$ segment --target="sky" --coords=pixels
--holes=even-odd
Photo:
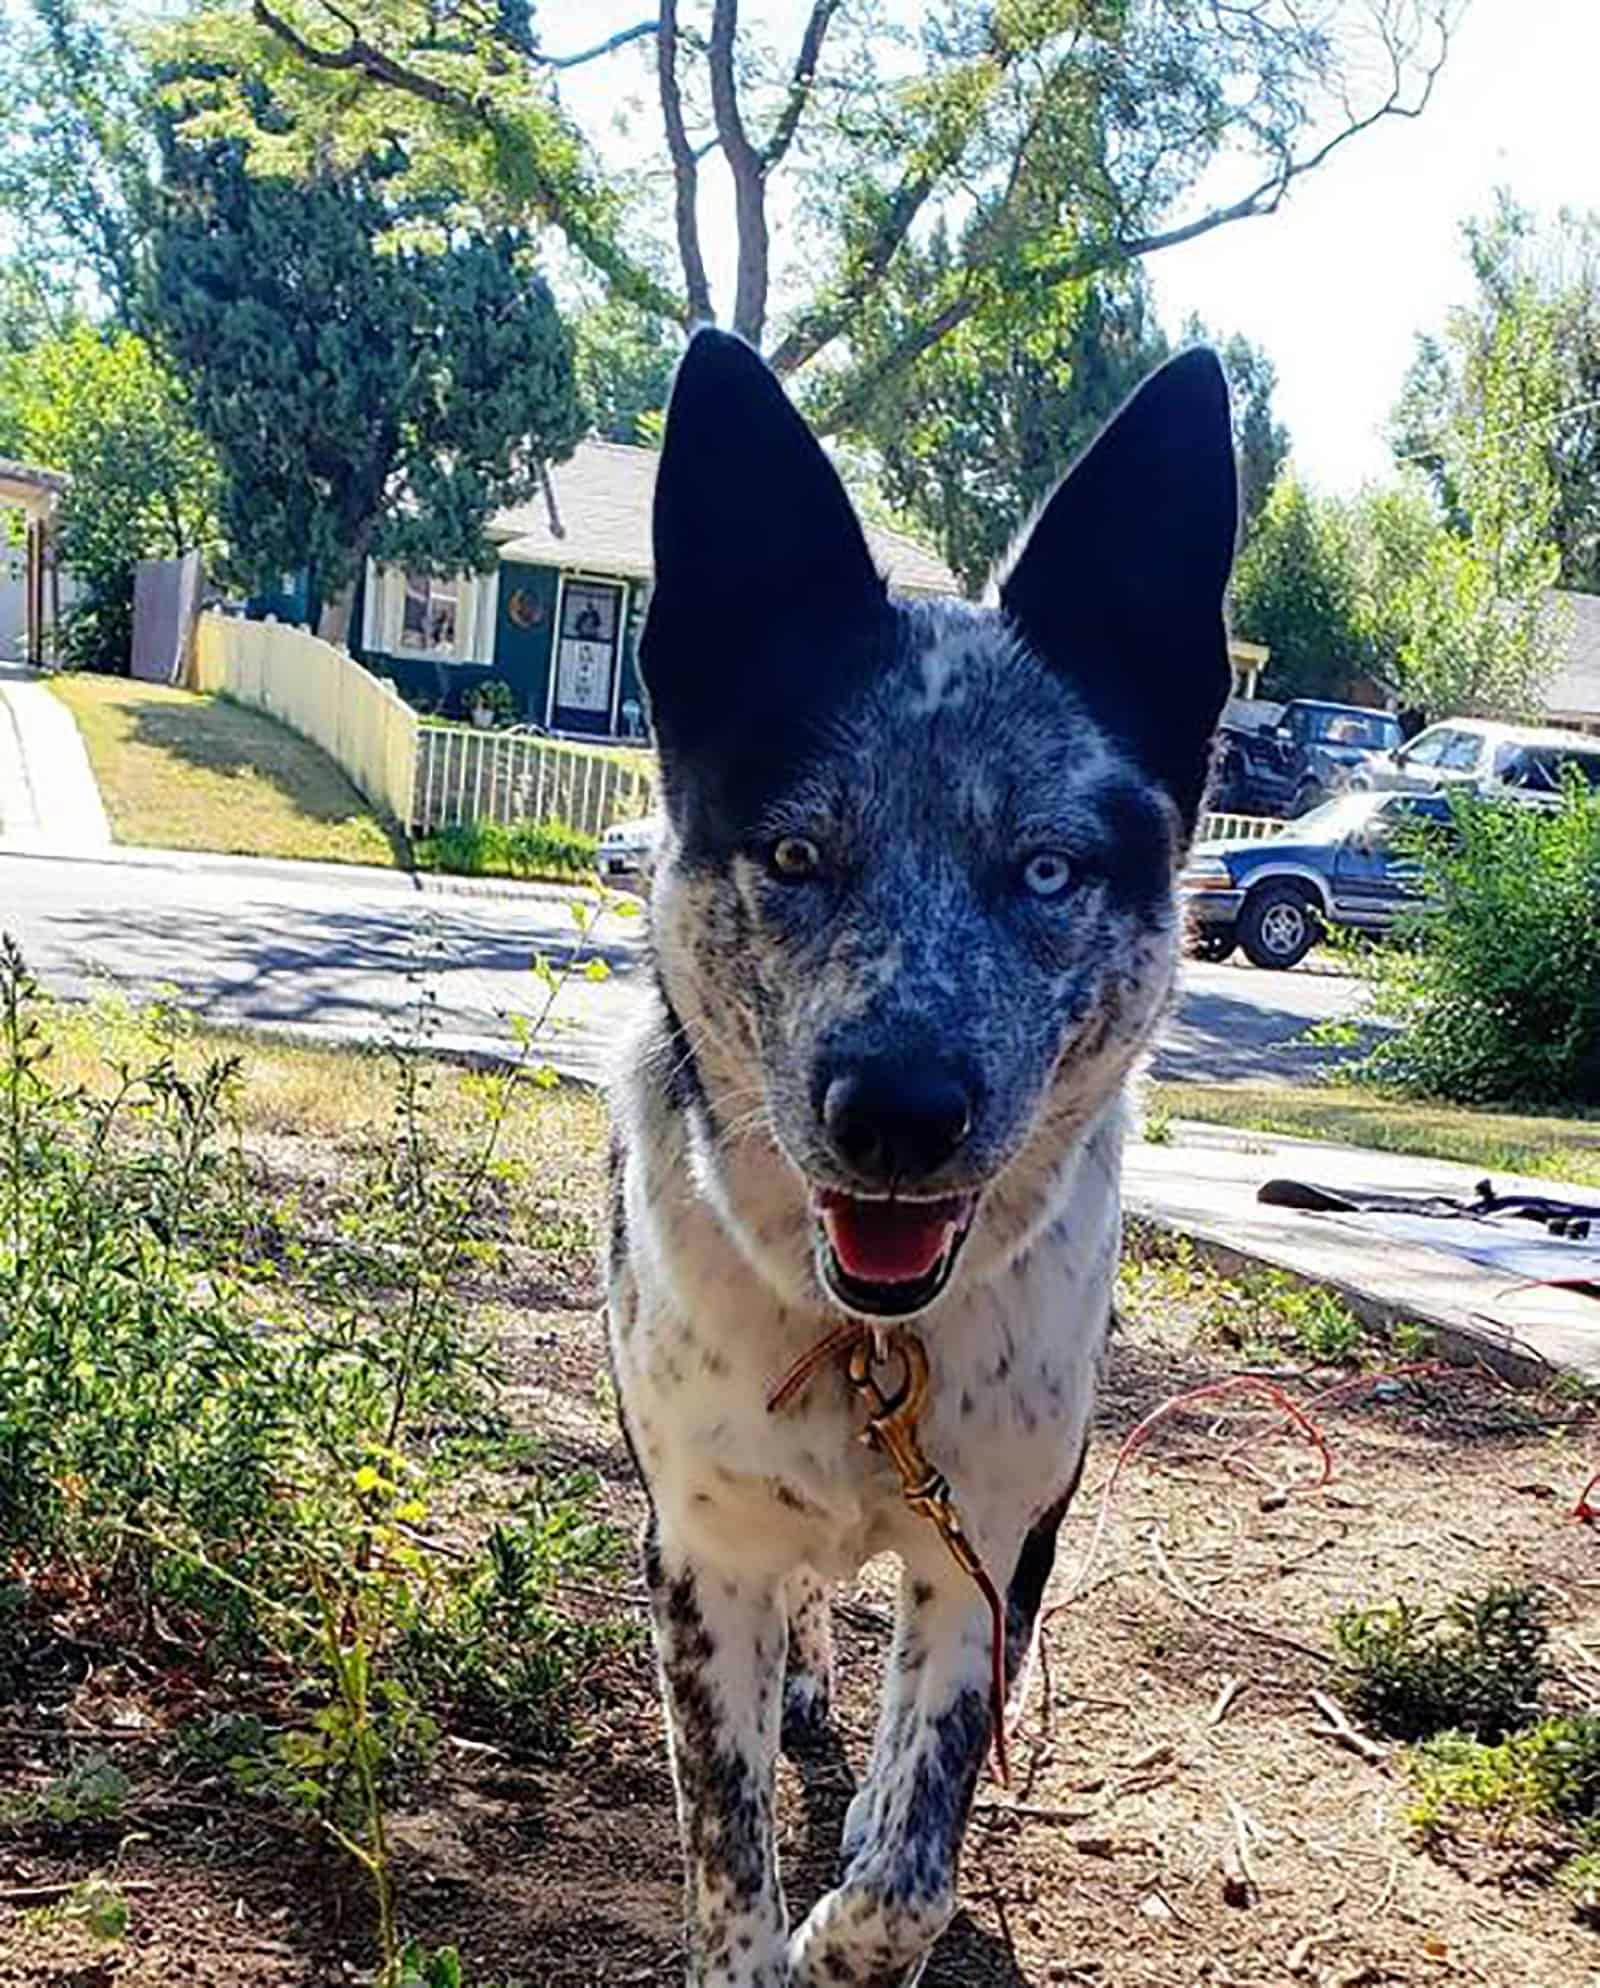
[[[1359,140],[1300,185],[1276,216],[1243,223],[1152,259],[1149,266],[1164,319],[1175,324],[1192,310],[1220,329],[1239,329],[1265,348],[1279,371],[1276,405],[1289,430],[1298,467],[1325,489],[1349,489],[1389,466],[1383,433],[1418,331],[1441,326],[1450,308],[1470,294],[1458,225],[1467,215],[1486,211],[1499,184],[1538,210],[1600,208],[1600,0],[1472,0],[1429,108],[1416,122],[1391,121]]]
[[[1349,489],[1389,468],[1384,429],[1419,331],[1440,328],[1450,308],[1470,293],[1459,226],[1468,215],[1487,211],[1499,184],[1536,209],[1600,208],[1600,0],[1471,0],[1425,115],[1414,122],[1391,119],[1352,143],[1297,187],[1275,215],[1226,227],[1147,262],[1163,319],[1174,330],[1194,311],[1221,334],[1240,330],[1264,347],[1279,371],[1277,407],[1291,434],[1297,467],[1323,489]],[[636,0],[546,0],[539,21],[547,46],[582,43],[640,16]],[[712,159],[703,171],[703,229],[714,280],[731,268],[732,208]],[[777,45],[792,46],[804,15],[804,0],[768,0],[748,10],[770,22]],[[602,90],[615,90],[615,68],[573,72],[573,96],[604,117]]]

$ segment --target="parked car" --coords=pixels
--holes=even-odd
[[[660,814],[651,814],[615,825],[602,832],[597,850],[596,867],[600,881],[607,887],[635,891],[642,895],[648,893],[664,825]]]
[[[1298,965],[1327,926],[1340,925],[1377,933],[1387,931],[1417,890],[1418,866],[1413,853],[1395,847],[1395,828],[1419,817],[1448,827],[1451,805],[1445,796],[1349,793],[1329,802],[1263,840],[1207,839],[1194,844],[1180,879],[1180,897],[1193,951],[1204,960],[1225,960],[1238,946],[1257,967],[1283,969]]]
[[[1400,721],[1388,711],[1320,700],[1298,699],[1286,704],[1276,716],[1248,724],[1230,723],[1224,715],[1214,806],[1222,811],[1283,816],[1300,816],[1355,783],[1356,776],[1370,762],[1402,746]]]
[[[1469,719],[1458,719],[1432,724],[1396,750],[1375,757],[1352,776],[1351,785],[1381,792],[1428,792],[1466,785],[1481,793],[1500,792],[1550,801],[1559,794],[1566,767],[1575,767],[1592,787],[1600,787],[1600,740],[1578,732],[1519,726]]]

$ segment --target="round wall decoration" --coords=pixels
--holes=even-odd
[[[513,625],[524,630],[536,627],[545,617],[546,611],[544,603],[528,590],[517,588],[510,593],[507,602],[507,616]]]

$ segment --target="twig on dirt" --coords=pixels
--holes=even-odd
[[[1282,1633],[1242,1621],[1213,1608],[1194,1595],[1180,1582],[1162,1548],[1158,1528],[1152,1527],[1146,1537],[1158,1569],[1170,1590],[1182,1603],[1201,1616],[1236,1632],[1292,1650],[1323,1665],[1330,1665],[1335,1661],[1330,1654]]]
[[[989,1898],[999,1924],[1013,1970],[1021,1977],[1021,1965],[1012,1933],[1003,1895],[996,1880],[991,1875],[986,1882]]]
[[[1245,1680],[1237,1676],[1228,1676],[1225,1681],[1205,1720],[1207,1727],[1215,1728],[1221,1724],[1236,1700],[1245,1688]]]
[[[155,1880],[89,1879],[59,1880],[38,1885],[0,1887],[0,1904],[31,1906],[50,1903],[69,1897],[86,1885],[102,1884],[119,1892],[147,1892],[159,1889]]]
[[[983,1800],[973,1804],[975,1814],[996,1819],[1014,1817],[1020,1820],[1053,1825],[1073,1825],[1094,1819],[1096,1811],[1022,1802]]]
[[[648,1596],[604,1587],[560,1577],[555,1584],[564,1592],[579,1594],[617,1606],[648,1610],[650,1603]]]
[[[1394,1895],[1401,1861],[1397,1855],[1391,1858],[1385,1882],[1375,1902],[1368,1910],[1369,1920],[1376,1921],[1385,1912]]]
[[[1315,1736],[1330,1739],[1374,1765],[1383,1765],[1387,1758],[1385,1749],[1353,1726],[1341,1706],[1321,1691],[1313,1690],[1309,1694],[1310,1701],[1326,1722],[1325,1726],[1315,1726],[1311,1729]]]
[[[1251,1859],[1250,1844],[1252,1836],[1264,1835],[1260,1828],[1231,1794],[1225,1794],[1224,1799],[1234,1831],[1234,1851],[1239,1881],[1245,1892],[1240,1902],[1249,1903],[1252,1898],[1259,1897],[1262,1889]]]

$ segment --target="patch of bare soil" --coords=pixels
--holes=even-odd
[[[1336,1610],[1408,1594],[1428,1602],[1503,1579],[1544,1584],[1556,1598],[1557,1702],[1593,1702],[1600,1623],[1593,1534],[1568,1516],[1592,1446],[1588,1414],[1558,1397],[1514,1393],[1489,1374],[1463,1373],[1341,1395],[1317,1411],[1337,1462],[1334,1482],[1314,1494],[1273,1487],[1311,1457],[1285,1440],[1251,1452],[1264,1478],[1223,1467],[1228,1447],[1271,1417],[1210,1402],[1163,1422],[1122,1476],[1093,1568],[1072,1586],[1094,1530],[1099,1486],[1126,1431],[1169,1396],[1227,1373],[1227,1358],[1194,1345],[1173,1308],[1153,1303],[1121,1324],[1104,1394],[1095,1462],[1064,1535],[1040,1661],[1013,1746],[1014,1790],[984,1785],[968,1843],[962,1911],[925,1976],[926,1988],[1029,1988],[1066,1981],[1101,1988],[1269,1988],[1452,1983],[1589,1988],[1600,1978],[1600,1944],[1551,1885],[1484,1847],[1445,1858],[1422,1849],[1405,1821],[1409,1789],[1397,1751],[1334,1734],[1310,1694],[1337,1691],[1328,1625]],[[284,1818],[176,1767],[164,1741],[183,1694],[109,1648],[69,1638],[0,1717],[0,1788],[37,1788],[92,1745],[114,1757],[133,1787],[114,1821],[58,1827],[0,1823],[0,1980],[10,1988],[310,1988],[371,1978],[371,1921],[362,1892]],[[650,1658],[639,1639],[613,1657],[581,1709],[577,1743],[559,1760],[529,1764],[448,1736],[392,1825],[406,1923],[429,1945],[458,1944],[472,1987],[613,1988],[680,1979],[678,1855]],[[632,1527],[642,1507],[612,1421],[593,1286],[572,1264],[515,1252],[479,1295],[503,1329],[519,1423],[545,1437],[552,1459],[597,1470],[610,1516]],[[866,1755],[876,1680],[888,1637],[889,1570],[875,1565],[840,1607],[843,1704],[834,1740],[813,1757],[781,1764],[781,1825],[791,1913],[798,1915],[830,1880],[845,1805]],[[61,1886],[92,1874],[111,1877],[131,1908],[125,1937],[98,1944],[73,1915],[40,1915]],[[625,1577],[614,1596],[574,1595],[574,1605],[637,1611],[637,1589]]]

